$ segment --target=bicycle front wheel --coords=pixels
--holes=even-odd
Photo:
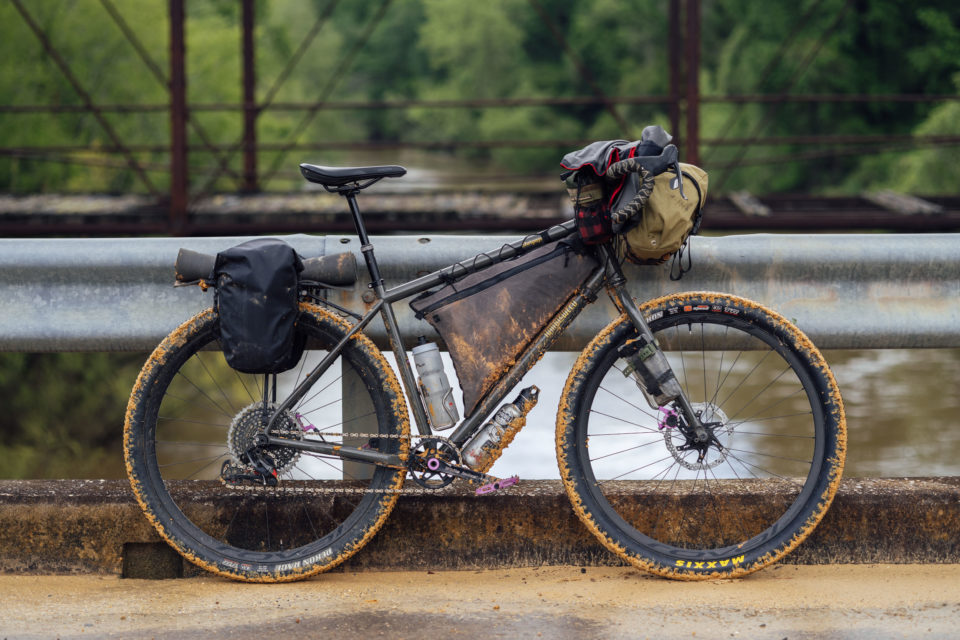
[[[242,374],[228,367],[219,344],[219,319],[214,309],[201,312],[167,337],[149,358],[136,383],[127,410],[123,445],[133,492],[157,531],[188,560],[215,573],[246,581],[271,582],[300,579],[336,566],[357,551],[377,532],[395,504],[406,471],[352,462],[286,447],[272,446],[260,450],[277,474],[275,482],[258,482],[244,457],[278,405],[350,329],[344,321],[317,306],[303,304],[296,329],[306,335],[307,347],[300,362],[286,373],[272,376]],[[405,457],[409,447],[407,411],[396,377],[378,349],[362,335],[350,340],[341,355],[295,406],[283,413],[270,430],[273,435],[338,444],[350,444]]]
[[[606,328],[583,352],[568,379],[558,415],[557,448],[562,480],[578,516],[605,546],[633,565],[666,577],[694,579],[741,576],[777,561],[807,537],[828,509],[839,483],[845,453],[846,431],[842,402],[836,383],[820,353],[800,330],[776,313],[747,300],[722,294],[686,293],[653,300],[640,307],[696,413],[713,437],[708,447],[696,442],[676,406],[650,409],[623,359],[637,350],[635,330],[625,315]]]

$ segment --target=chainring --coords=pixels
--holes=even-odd
[[[416,446],[411,453],[411,460],[416,462],[410,465],[409,471],[412,478],[418,485],[430,489],[437,489],[447,486],[455,480],[455,476],[443,473],[440,469],[439,461],[452,465],[461,465],[461,454],[457,447],[451,442],[445,439],[437,438],[424,438]]]

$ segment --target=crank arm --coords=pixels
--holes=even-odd
[[[279,438],[272,436],[261,436],[262,444],[300,450],[318,454],[334,456],[344,459],[400,469],[407,469],[404,461],[396,454],[388,454],[366,449],[318,441]]]
[[[487,484],[498,481],[497,478],[473,470],[468,467],[457,466],[451,465],[441,460],[434,458],[436,468],[430,467],[430,471],[448,475],[474,482],[478,482],[481,484]]]

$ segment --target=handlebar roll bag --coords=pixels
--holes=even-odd
[[[695,235],[699,230],[703,204],[707,194],[708,178],[706,171],[694,165],[679,163],[686,200],[681,196],[681,191],[676,188],[677,175],[669,171],[662,173],[655,178],[653,191],[644,208],[642,216],[622,234],[624,256],[633,263],[644,265],[662,264],[682,248],[690,235]],[[631,174],[631,179],[637,179],[636,174]]]
[[[279,239],[257,238],[218,253],[214,269],[216,285],[216,305],[219,313],[221,343],[227,364],[238,371],[256,374],[274,374],[290,369],[298,362],[305,347],[305,337],[295,331],[298,308],[298,286],[299,274],[303,269],[302,260],[291,246]]]
[[[451,356],[463,394],[464,414],[469,417],[484,397],[527,347],[576,292],[598,265],[597,260],[577,241],[564,240],[544,245],[522,255],[470,274],[435,291],[425,293],[411,301],[410,305],[419,319],[426,319],[438,332]]]

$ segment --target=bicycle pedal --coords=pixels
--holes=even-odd
[[[497,480],[491,483],[485,484],[477,488],[476,495],[487,495],[496,491],[510,487],[519,483],[519,477],[515,475],[501,480]]]

